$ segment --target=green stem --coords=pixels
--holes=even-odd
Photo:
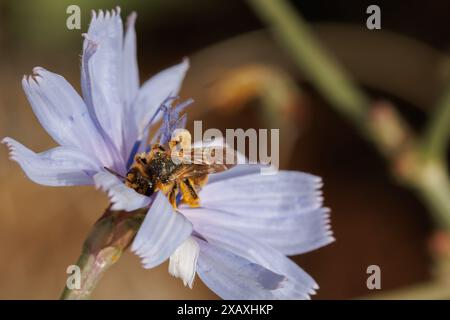
[[[76,265],[81,269],[81,285],[79,289],[69,289],[67,285],[65,287],[61,296],[61,299],[66,300],[72,300],[89,299],[94,290],[106,271],[118,260],[121,255],[121,250],[113,247],[106,248],[97,254],[93,254],[83,248],[83,250]]]
[[[279,40],[289,51],[292,57],[299,67],[310,79],[322,93],[324,97],[342,113],[353,122],[353,124],[364,132],[365,119],[369,105],[369,99],[353,82],[350,76],[345,73],[338,63],[334,60],[332,56],[328,55],[319,42],[315,38],[309,26],[288,2],[281,0],[249,0],[250,4],[261,17],[272,29]]]
[[[326,52],[315,39],[308,25],[289,3],[283,0],[248,0],[251,6],[272,29],[280,42],[288,51],[294,61],[332,106],[351,122],[366,137],[374,142],[378,150],[388,161],[394,175],[408,187],[417,191],[438,225],[446,230],[450,230],[450,184],[445,159],[445,152],[450,132],[450,87],[446,89],[431,119],[423,140],[417,137],[398,113],[389,105],[371,105],[369,99],[331,57]],[[449,277],[446,272],[443,282],[438,275],[436,282],[415,287],[393,293],[391,297],[399,298],[412,297],[417,298],[450,297]],[[447,259],[446,255],[437,257],[438,264],[444,263]],[[448,265],[444,270],[449,270]]]
[[[437,225],[450,231],[450,184],[448,178],[448,173],[445,166],[445,162],[436,159],[424,161],[420,144],[408,125],[392,105],[385,102],[373,105],[369,118],[368,132],[379,151],[387,160],[390,163],[393,175],[402,183],[406,186],[416,191],[420,199],[424,202]]]
[[[433,214],[434,218],[438,225],[449,231],[450,229],[450,182],[448,178],[448,173],[445,165],[446,164],[438,160],[428,161],[423,166],[422,171],[416,184],[416,187],[420,196],[430,209],[430,213]]]
[[[443,91],[443,94],[437,104],[430,119],[424,136],[423,145],[423,152],[426,160],[440,160],[445,158],[445,153],[450,135],[450,80],[447,84]]]
[[[248,0],[252,7],[272,29],[280,43],[285,46],[295,62],[333,107],[338,111],[358,129],[362,135],[374,142],[379,151],[387,160],[391,166],[394,175],[409,187],[417,191],[438,224],[450,230],[450,198],[449,193],[450,185],[446,168],[441,158],[450,132],[450,88],[446,91],[440,102],[436,112],[432,117],[422,148],[413,132],[399,114],[389,106],[374,106],[369,102],[369,98],[365,95],[340,66],[326,51],[315,38],[309,26],[290,4],[283,0]],[[423,153],[427,161],[423,161]]]
[[[138,210],[133,212],[111,211],[108,209],[105,213],[94,225],[84,243],[81,255],[78,260],[77,265],[80,269],[80,288],[68,289],[67,283],[62,293],[61,299],[68,300],[89,299],[100,280],[106,271],[114,264],[118,261],[122,254],[128,247],[131,243],[141,224],[145,215],[145,210]]]

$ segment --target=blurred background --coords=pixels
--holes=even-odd
[[[192,61],[181,96],[193,98],[196,102],[189,114],[189,122],[202,118],[204,128],[281,128],[281,169],[301,170],[324,177],[325,204],[332,209],[331,220],[336,242],[322,249],[294,258],[321,286],[314,299],[346,299],[372,296],[431,281],[435,275],[436,234],[437,227],[429,211],[416,194],[393,178],[390,166],[372,143],[363,137],[353,124],[337,111],[295,63],[291,55],[267,29],[267,25],[246,1],[214,0],[178,0],[122,1],[52,0],[24,1],[0,0],[0,137],[11,136],[38,153],[56,145],[40,126],[26,100],[20,84],[23,74],[30,74],[33,67],[40,66],[62,75],[79,90],[79,73],[82,33],[87,31],[91,9],[110,9],[120,4],[123,20],[132,10],[138,13],[137,25],[138,51],[141,81],[188,56]],[[447,54],[450,42],[449,1],[380,1],[382,29],[373,31],[366,29],[368,1],[349,0],[343,1],[305,0],[289,2],[311,27],[313,34],[329,54],[336,59],[352,78],[373,101],[390,101],[414,130],[421,132],[442,91],[450,66]],[[6,147],[0,146],[0,299],[56,299],[65,285],[67,266],[76,262],[85,236],[108,204],[106,196],[90,187],[53,188],[37,185],[27,179],[16,163],[9,161]],[[129,252],[104,277],[93,296],[97,299],[212,299],[218,298],[197,278],[192,291],[167,273],[167,263],[153,270],[142,269],[138,258]],[[69,4],[79,4],[82,13],[81,30],[68,30],[66,9]],[[382,289],[375,292],[366,288],[367,266],[380,265]]]

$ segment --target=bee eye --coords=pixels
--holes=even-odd
[[[140,159],[143,164],[147,164],[147,160],[144,158],[142,158]]]

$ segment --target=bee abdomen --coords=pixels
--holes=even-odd
[[[172,161],[168,155],[162,155],[151,160],[148,166],[148,174],[153,176],[162,183],[168,183],[170,179],[171,174],[176,170],[178,166]]]

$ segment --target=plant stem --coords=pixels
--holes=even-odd
[[[131,243],[144,218],[146,210],[143,209],[132,212],[114,211],[107,209],[105,213],[94,225],[84,243],[82,251],[77,263],[77,265],[80,269],[80,287],[75,289],[68,289],[67,283],[62,293],[61,299],[68,300],[89,299],[93,291],[106,271],[114,264],[118,261],[122,254],[128,247]]]
[[[448,177],[448,173],[444,162],[437,159],[424,160],[423,151],[419,142],[409,126],[391,104],[384,102],[373,104],[369,118],[368,132],[381,154],[383,154],[389,163],[393,174],[401,183],[415,191],[423,202],[427,207],[437,225],[446,230],[450,230],[450,183]]]
[[[366,96],[340,67],[332,57],[328,56],[315,39],[308,25],[289,3],[283,0],[248,0],[252,7],[272,29],[280,43],[286,47],[292,58],[332,106],[351,122],[366,137],[373,141],[378,150],[387,160],[395,177],[408,187],[418,192],[419,196],[428,208],[437,225],[447,231],[450,230],[450,182],[446,165],[445,152],[450,134],[450,81],[432,116],[423,138],[418,138],[399,114],[388,104],[384,103],[371,105]],[[437,275],[434,282],[395,292],[389,297],[394,298],[421,298],[450,297],[450,282],[448,254],[442,254],[436,257],[436,265],[443,265],[444,275]]]
[[[322,47],[313,35],[308,25],[296,11],[288,2],[281,0],[249,0],[249,2],[254,9],[261,17],[270,26],[282,45],[288,50],[292,57],[299,67],[310,79],[318,88],[322,92],[324,97],[342,113],[353,122],[356,127],[364,131],[365,118],[369,107],[369,100],[367,96],[355,86],[351,78],[340,66]]]
[[[419,195],[431,210],[430,213],[434,215],[435,221],[442,227],[447,230],[450,230],[450,183],[447,170],[445,163],[438,160],[433,160],[425,163],[421,177],[417,184],[417,188]]]
[[[447,85],[443,90],[443,94],[434,109],[428,124],[423,141],[423,151],[425,160],[436,160],[440,161],[444,159],[448,141],[450,134],[450,81],[447,81]]]
[[[110,248],[106,248],[97,254],[97,255],[89,253],[87,249],[83,249],[78,261],[77,264],[81,271],[81,285],[79,289],[69,289],[67,285],[65,287],[61,296],[61,299],[66,300],[72,300],[89,299],[93,291],[106,271],[121,257],[121,251],[116,248],[112,247]]]
[[[416,191],[427,206],[438,225],[450,231],[450,184],[447,171],[442,156],[450,131],[450,88],[446,90],[432,118],[422,147],[415,135],[399,114],[391,106],[377,106],[370,104],[370,100],[362,90],[353,82],[351,78],[340,66],[322,47],[315,38],[309,26],[290,4],[283,0],[248,0],[251,6],[272,29],[278,40],[288,51],[294,61],[332,106],[356,127],[363,136],[375,143],[378,150],[388,161],[395,176],[408,187]]]

